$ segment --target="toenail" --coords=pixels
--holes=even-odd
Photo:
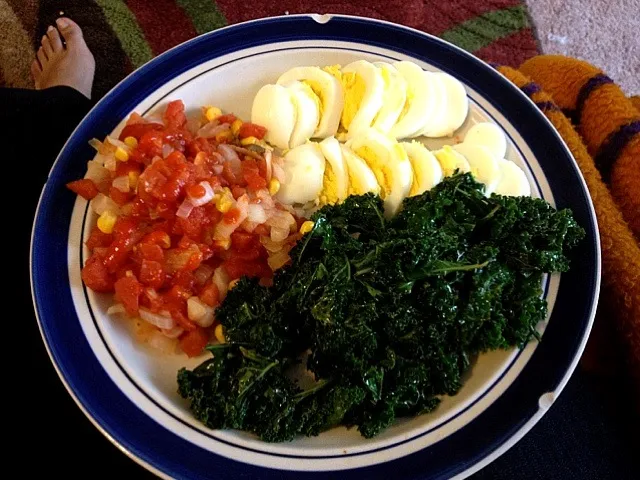
[[[60,18],[56,20],[57,25],[61,28],[67,28],[69,25],[69,21],[65,18]]]
[[[50,25],[47,29],[48,32],[50,32],[54,30],[54,27]]]

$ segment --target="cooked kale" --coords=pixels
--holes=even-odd
[[[585,235],[568,210],[557,211],[540,198],[483,196],[483,187],[468,174],[451,176],[430,191],[405,200],[400,212],[390,220],[384,220],[382,200],[374,195],[352,196],[340,205],[324,207],[313,216],[314,228],[291,250],[292,264],[275,274],[273,287],[261,287],[256,280],[243,278],[215,312],[218,320],[224,325],[229,344],[209,347],[213,357],[192,371],[182,370],[178,373],[179,393],[190,401],[193,414],[209,427],[247,430],[267,441],[286,441],[298,435],[315,435],[338,424],[355,425],[364,437],[373,437],[399,417],[417,415],[435,409],[441,396],[456,394],[472,357],[486,350],[523,346],[536,335],[535,326],[546,317],[546,302],[541,296],[542,274],[569,269],[568,253]],[[316,384],[303,391],[289,372],[307,351],[306,368],[315,376]]]

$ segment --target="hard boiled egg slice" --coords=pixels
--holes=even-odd
[[[425,72],[417,65],[411,62],[406,61],[403,61],[392,64],[406,81],[407,87],[405,103],[396,123],[389,132],[389,135],[397,139],[408,138],[416,136],[424,129],[427,118],[432,115],[435,107],[436,100],[433,96],[429,95],[429,91],[425,84]]]
[[[340,143],[333,137],[328,137],[318,144],[326,160],[322,191],[320,197],[320,202],[322,205],[327,204],[333,204],[341,202],[347,197],[349,183],[348,172],[341,148]]]
[[[496,159],[501,159],[505,157],[507,146],[506,137],[502,129],[493,123],[483,122],[475,125],[468,131],[464,138],[463,143],[482,145],[488,149]]]
[[[453,146],[454,150],[463,155],[469,163],[471,172],[475,179],[485,185],[485,195],[488,196],[494,191],[501,179],[502,174],[497,160],[487,148],[481,145],[464,143]]]
[[[468,113],[469,105],[467,94],[465,89],[462,83],[452,76],[443,72],[434,72],[433,77],[439,79],[444,86],[446,101],[445,109],[440,122],[430,130],[423,133],[427,136],[434,138],[446,136],[451,136],[465,121]]]
[[[470,166],[465,157],[456,151],[449,145],[445,145],[440,149],[433,152],[434,155],[440,164],[444,176],[452,176],[457,170],[461,173],[465,173],[470,171]]]
[[[505,159],[501,159],[497,161],[501,172],[501,178],[494,191],[496,194],[508,196],[531,196],[531,189],[527,178],[523,170],[517,165],[515,163]]]
[[[296,204],[304,204],[308,202],[315,201],[318,197],[322,189],[325,169],[325,159],[319,146],[315,143],[308,143],[289,150],[284,157],[283,167],[285,174],[285,180],[281,185],[280,189],[277,194],[277,199],[282,203],[291,205]]]
[[[295,107],[297,116],[295,125],[289,141],[289,148],[294,148],[307,142],[314,134],[317,128],[320,117],[320,103],[318,97],[307,84],[297,81],[284,85],[291,93],[293,103]]]
[[[413,141],[414,142],[404,142],[400,144],[405,151],[410,161],[414,175],[413,183],[410,192],[410,196],[419,195],[429,190],[439,183],[443,177],[442,169],[436,158],[422,143]]]
[[[279,84],[286,84],[292,81],[300,81],[308,85],[319,99],[320,111],[320,119],[317,128],[313,135],[314,138],[324,138],[336,134],[339,125],[344,103],[344,94],[342,85],[339,79],[317,67],[295,67],[282,75],[277,82]]]
[[[341,143],[340,147],[347,167],[349,180],[348,195],[362,195],[368,193],[380,194],[380,187],[373,172],[368,166],[364,160],[357,155],[349,148]]]
[[[252,107],[251,118],[252,123],[264,126],[267,130],[264,140],[277,147],[283,149],[289,148],[289,141],[296,125],[297,113],[295,105],[290,91],[282,85],[265,85],[259,90],[254,99]]]
[[[380,70],[370,62],[359,60],[346,65],[342,70],[342,82],[345,93],[344,106],[342,114],[341,123],[350,137],[362,130],[370,128],[384,101],[384,81]]]
[[[425,122],[422,130],[416,136],[421,135],[429,137],[438,137],[446,120],[446,113],[448,106],[447,90],[444,81],[433,72],[424,71],[424,87],[427,91],[427,95],[431,103],[431,110],[425,113],[424,118]]]
[[[387,134],[395,124],[399,117],[402,111],[406,101],[407,89],[407,84],[405,80],[395,67],[390,64],[383,62],[374,62],[374,65],[380,70],[384,83],[384,97],[383,104],[373,122],[373,127]]]
[[[413,173],[411,164],[404,149],[394,140],[374,129],[368,129],[360,132],[349,141],[347,145],[359,156],[364,160],[374,173],[381,188],[380,195],[384,201],[386,216],[392,216],[397,211],[404,199],[409,195],[413,180]]]

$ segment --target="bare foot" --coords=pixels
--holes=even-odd
[[[40,48],[37,53],[37,59],[31,64],[31,71],[35,81],[35,85],[38,90],[56,86],[68,86],[75,89],[90,99],[95,69],[95,59],[85,43],[81,29],[76,23],[67,18],[59,18],[56,22],[58,28],[50,26],[42,39]],[[66,46],[62,42],[61,35],[65,42]]]

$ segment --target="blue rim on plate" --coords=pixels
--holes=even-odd
[[[554,128],[531,101],[499,73],[469,54],[443,41],[412,29],[384,22],[355,17],[302,15],[264,19],[231,26],[194,39],[167,52],[131,74],[98,103],[77,128],[63,149],[53,167],[40,199],[32,236],[31,269],[33,296],[40,329],[52,361],[69,392],[96,427],[125,453],[157,474],[177,478],[228,478],[242,476],[253,478],[328,478],[332,472],[304,472],[273,470],[237,462],[212,453],[179,437],[154,421],[128,399],[106,373],[93,353],[78,321],[71,296],[67,263],[69,229],[75,196],[65,188],[65,183],[84,176],[86,165],[83,160],[92,156],[87,140],[94,137],[104,137],[144,98],[176,76],[210,59],[258,45],[297,40],[351,41],[384,48],[425,60],[444,71],[454,72],[498,109],[518,131],[538,159],[553,192],[557,208],[571,208],[578,223],[586,229],[587,237],[576,250],[571,272],[563,274],[554,308],[543,338],[526,367],[504,394],[469,424],[428,448],[396,460],[347,471],[353,478],[448,478],[472,473],[508,449],[534,425],[548,407],[546,392],[560,393],[577,363],[593,320],[599,288],[600,268],[599,240],[593,207],[577,165]]]

